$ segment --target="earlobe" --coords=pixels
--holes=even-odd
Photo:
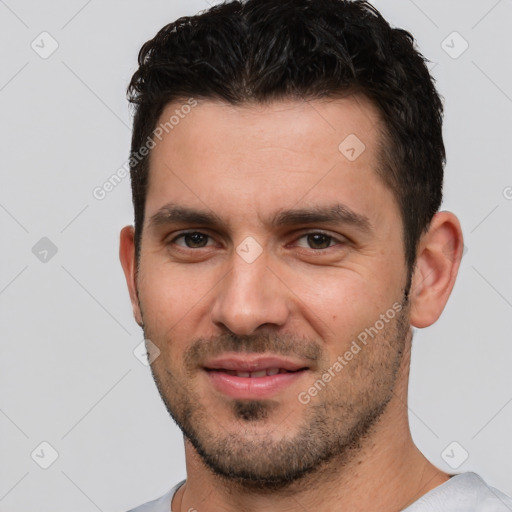
[[[463,252],[463,236],[459,221],[455,215],[450,212],[439,212],[433,217],[428,232],[423,235],[419,244],[416,263],[413,276],[410,294],[411,306],[411,324],[416,327],[421,328],[431,325],[439,318],[447,302],[455,283]]]
[[[136,278],[136,260],[135,255],[134,232],[133,226],[125,226],[120,233],[120,239],[119,256],[127,284],[132,305],[134,317],[138,325],[142,327],[142,317],[139,305]]]

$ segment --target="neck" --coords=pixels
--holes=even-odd
[[[405,508],[427,492],[448,480],[449,476],[433,466],[421,453],[412,441],[407,414],[407,393],[410,350],[404,356],[393,396],[385,411],[364,442],[341,460],[332,460],[322,466],[313,474],[308,475],[283,490],[270,493],[248,489],[215,475],[205,465],[191,444],[186,440],[185,447],[187,466],[187,483],[180,488],[173,501],[173,511],[182,512],[189,511],[212,512],[221,510],[227,512],[243,510],[249,512],[264,510],[271,512],[282,512],[300,509],[327,512],[346,510],[357,512],[378,508],[380,512],[397,512]]]

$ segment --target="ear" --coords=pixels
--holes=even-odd
[[[416,265],[413,273],[410,296],[411,300],[411,325],[422,328],[432,325],[439,318],[447,302],[453,288],[463,254],[463,236],[459,221],[455,215],[450,212],[443,211],[434,215],[427,233],[422,236],[418,247]]]
[[[135,319],[139,326],[143,326],[141,311],[140,311],[137,288],[136,277],[136,264],[134,238],[134,230],[133,226],[125,226],[120,233],[120,242],[119,255],[121,263],[125,276]]]

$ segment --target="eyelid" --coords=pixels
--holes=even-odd
[[[174,244],[181,248],[193,250],[197,250],[202,248],[211,247],[212,244],[208,243],[205,247],[195,248],[190,248],[185,245],[177,244],[176,241],[177,240],[191,234],[196,234],[194,233],[200,234],[208,238],[208,242],[215,242],[214,237],[210,234],[201,229],[187,229],[189,230],[184,230],[176,232],[172,234],[167,237],[165,243],[168,244]]]
[[[328,231],[319,229],[308,229],[306,230],[301,230],[297,233],[295,233],[292,244],[296,244],[297,241],[310,235],[319,234],[331,238],[334,244],[324,249],[315,249],[303,247],[301,248],[311,250],[317,252],[324,251],[336,245],[346,244],[350,241],[346,236],[338,234],[339,233],[334,234]],[[197,250],[199,248],[189,248],[184,245],[177,244],[175,241],[189,234],[198,233],[207,237],[208,237],[208,242],[217,242],[215,237],[206,230],[200,228],[196,229],[192,228],[175,232],[167,236],[165,240],[165,244],[174,244],[187,249]],[[215,244],[210,243],[202,248],[210,247]]]
[[[344,245],[349,242],[348,238],[342,235],[338,234],[333,234],[327,231],[316,229],[318,230],[309,230],[301,232],[301,234],[296,235],[294,239],[294,245],[299,240],[310,235],[319,234],[331,238],[333,242],[337,242],[324,249],[316,249],[301,247],[303,249],[309,250],[317,252],[325,251],[337,245]]]

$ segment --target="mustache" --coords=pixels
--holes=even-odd
[[[290,334],[280,334],[268,332],[249,335],[237,335],[233,333],[223,333],[213,337],[196,339],[185,352],[184,361],[186,369],[190,371],[202,366],[209,359],[222,355],[227,352],[266,353],[288,357],[293,356],[313,362],[320,360],[323,352],[321,345],[315,340]]]

